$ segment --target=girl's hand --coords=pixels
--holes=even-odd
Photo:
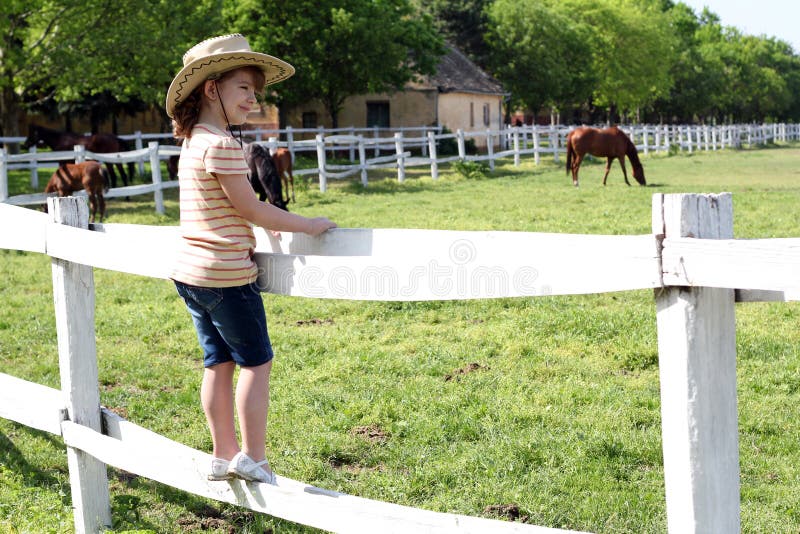
[[[312,236],[316,236],[332,228],[336,228],[338,226],[336,224],[325,217],[317,217],[309,219],[310,222],[309,229],[306,233]]]

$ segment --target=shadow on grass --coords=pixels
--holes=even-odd
[[[10,470],[21,474],[27,486],[32,487],[57,485],[60,481],[50,473],[37,468],[26,459],[25,455],[6,434],[0,432],[0,463],[8,466]],[[19,434],[19,441],[29,442],[35,440],[44,440],[48,446],[55,450],[62,450],[66,455],[66,450],[62,441],[49,433],[33,429],[18,423],[10,422],[15,429],[15,433]]]

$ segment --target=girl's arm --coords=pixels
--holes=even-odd
[[[294,232],[302,232],[314,236],[322,233],[331,228],[335,228],[336,224],[324,217],[308,218],[282,210],[270,204],[258,200],[252,188],[245,175],[217,175],[222,189],[240,215],[249,221],[268,230]]]

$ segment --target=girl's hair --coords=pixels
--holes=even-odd
[[[174,137],[179,138],[190,138],[192,130],[199,120],[203,88],[205,84],[203,83],[192,91],[192,92],[186,99],[176,106],[173,115],[172,124]],[[255,84],[255,90],[256,94],[261,94],[264,89],[266,80],[264,72],[259,68],[252,66],[245,66],[222,73],[217,80],[222,81],[230,77],[233,73],[243,69],[251,73]]]

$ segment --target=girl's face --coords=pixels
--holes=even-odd
[[[216,99],[222,102],[226,114],[231,125],[240,125],[245,122],[248,114],[253,111],[257,102],[255,94],[256,86],[253,74],[248,69],[237,69],[216,81]],[[211,101],[209,106],[212,110],[216,108],[223,122],[224,116],[218,102]]]

